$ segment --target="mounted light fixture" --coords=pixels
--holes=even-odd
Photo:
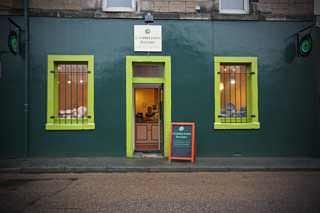
[[[18,45],[19,41],[18,37],[19,37],[17,32],[13,30],[12,29],[9,33],[8,38],[8,47],[11,53],[15,55],[19,52],[19,47]]]
[[[144,16],[144,20],[145,24],[154,23],[154,18],[150,12],[146,13]]]
[[[315,25],[316,24],[312,24],[302,29],[293,35],[296,35],[297,45],[297,52],[298,56],[303,57],[307,57],[311,53],[313,44],[312,37],[311,35],[312,29]]]
[[[311,53],[312,49],[312,37],[310,33],[309,33],[305,35],[300,39],[298,35],[298,52],[299,56],[306,57]]]
[[[11,53],[15,55],[20,54],[21,52],[22,47],[24,44],[24,42],[22,40],[22,34],[24,31],[21,27],[10,18],[8,18],[8,20],[10,24],[10,28],[11,28],[8,35],[8,47]]]

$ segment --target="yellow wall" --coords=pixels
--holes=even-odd
[[[135,97],[136,113],[142,112],[144,115],[147,111],[147,107],[150,106],[152,107],[152,105],[158,105],[158,89],[150,88],[139,88],[135,89]]]

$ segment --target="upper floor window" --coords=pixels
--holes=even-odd
[[[103,11],[114,12],[130,12],[135,11],[135,0],[103,0],[102,3],[102,7]]]
[[[219,0],[219,12],[225,14],[245,14],[249,13],[249,0]]]

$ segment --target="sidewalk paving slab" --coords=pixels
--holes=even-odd
[[[75,173],[98,172],[203,172],[226,171],[320,171],[320,158],[307,158],[253,157],[221,157],[197,158],[195,164],[187,161],[174,161],[170,162],[166,159],[149,159],[145,158],[133,159],[129,159],[118,157],[57,157],[55,158],[37,158],[15,159],[0,159],[0,173]]]

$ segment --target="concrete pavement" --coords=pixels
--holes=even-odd
[[[0,159],[0,173],[12,172],[19,173],[46,173],[81,172],[188,172],[231,171],[320,171],[320,158],[278,158],[270,157],[266,158],[262,157],[232,157],[224,158],[220,157],[210,158],[197,158],[195,163],[180,161],[170,162],[165,159],[149,159],[143,158],[129,159],[117,157],[75,157],[69,158],[58,157],[56,158],[38,158],[16,159]]]

